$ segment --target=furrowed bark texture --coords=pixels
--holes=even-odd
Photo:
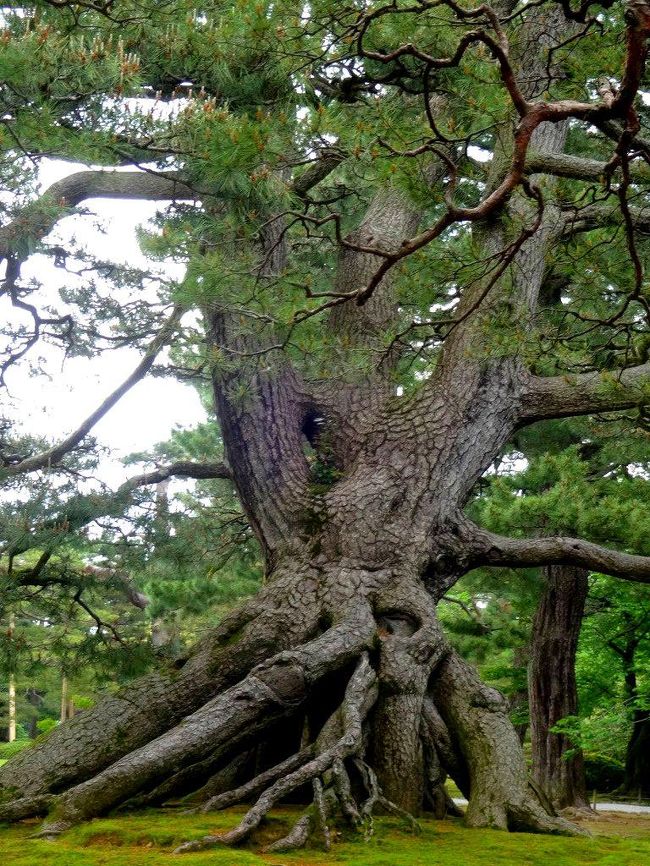
[[[465,818],[468,826],[523,830],[573,835],[576,831],[573,825],[561,818],[549,815],[541,804],[528,784],[523,754],[515,729],[509,721],[507,703],[500,693],[482,683],[474,670],[455,653],[450,653],[437,671],[432,684],[432,697],[449,731],[456,750],[464,758],[469,779],[469,803]]]
[[[305,639],[316,627],[317,611],[308,609],[312,600],[307,588],[303,590],[297,585],[293,601],[279,610],[272,598],[281,586],[269,589],[247,606],[230,616],[206,638],[178,671],[144,677],[53,731],[46,741],[27,750],[0,770],[0,796],[4,802],[16,796],[37,796],[59,792],[91,777],[121,757],[155,738],[201,706],[215,694],[242,678],[252,667],[277,652]]]
[[[577,828],[547,811],[529,785],[522,750],[502,695],[482,683],[475,671],[447,646],[436,619],[435,604],[464,573],[477,565],[603,565],[629,579],[648,578],[641,559],[570,539],[506,539],[473,526],[462,512],[476,484],[519,427],[543,418],[620,409],[637,403],[647,364],[622,372],[616,387],[607,389],[591,374],[545,379],[532,376],[518,347],[492,347],[490,319],[506,316],[513,330],[531,330],[550,250],[563,231],[564,219],[523,177],[526,154],[520,154],[522,186],[514,185],[497,209],[472,222],[472,243],[477,259],[491,264],[484,277],[465,287],[432,375],[403,397],[394,392],[395,353],[386,351],[362,376],[355,361],[359,352],[374,353],[400,311],[388,271],[368,297],[352,296],[380,276],[378,268],[408,248],[421,215],[391,183],[380,189],[340,253],[332,287],[351,296],[323,322],[338,341],[330,359],[337,378],[308,379],[279,348],[275,334],[248,326],[240,312],[214,299],[203,307],[209,358],[221,359],[211,370],[217,412],[233,482],[266,560],[266,585],[257,597],[211,634],[177,672],[140,681],[62,726],[50,739],[0,770],[1,817],[39,813],[52,805],[43,833],[48,836],[135,798],[155,800],[185,790],[190,768],[197,767],[196,788],[215,770],[216,800],[205,784],[206,810],[246,798],[257,798],[240,825],[227,835],[189,843],[183,850],[237,843],[250,836],[276,801],[301,789],[313,791],[314,806],[276,846],[292,847],[316,832],[329,845],[328,822],[335,811],[368,833],[375,804],[406,816],[428,803],[439,813],[451,808],[441,784],[449,773],[470,798],[466,818],[471,826],[572,834]],[[511,177],[515,138],[528,128],[540,171],[548,154],[562,157],[568,127],[566,105],[533,129],[531,118],[553,72],[545,50],[571,33],[559,5],[528,10],[513,51],[511,93],[519,119],[499,130],[486,188],[491,196]],[[258,240],[259,265],[251,271],[261,292],[286,268],[288,242],[283,217],[270,213]],[[449,156],[438,151],[425,183],[448,183]],[[234,791],[219,788],[228,768],[247,766],[249,778],[233,781]],[[332,470],[326,484],[314,469],[317,465]],[[631,24],[633,46],[643,27]],[[637,81],[638,64],[623,80]],[[246,757],[257,746],[258,761]]]
[[[565,734],[552,732],[552,727],[564,718],[578,715],[578,705],[575,660],[588,586],[588,573],[583,569],[560,566],[552,566],[545,570],[546,586],[534,617],[529,676],[529,698],[533,777],[557,808],[561,809],[569,806],[588,807],[582,753]]]
[[[54,810],[53,819],[44,829],[44,833],[56,832],[80,820],[102,814],[142,790],[146,790],[174,772],[184,763],[241,749],[271,723],[287,716],[305,701],[309,688],[325,674],[340,667],[355,657],[371,640],[374,628],[370,612],[364,606],[348,621],[294,650],[285,651],[258,666],[241,682],[220,694],[166,733],[131,753],[91,779],[61,795]]]

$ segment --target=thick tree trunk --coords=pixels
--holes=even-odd
[[[184,850],[245,840],[277,801],[311,785],[315,806],[276,847],[295,845],[316,829],[328,843],[327,821],[337,809],[353,824],[368,827],[373,807],[418,811],[425,799],[447,806],[441,786],[447,771],[469,795],[467,822],[473,826],[572,833],[572,825],[546,812],[529,787],[521,746],[501,694],[483,685],[475,671],[449,649],[436,623],[435,602],[473,565],[476,553],[463,509],[476,483],[522,422],[530,378],[516,350],[491,349],[485,325],[487,314],[507,310],[523,325],[532,321],[557,214],[550,206],[537,232],[518,230],[535,222],[529,199],[520,193],[499,213],[491,212],[471,238],[484,262],[509,263],[503,249],[517,251],[512,270],[477,280],[465,290],[432,376],[411,394],[397,398],[390,374],[392,357],[361,378],[354,354],[370,348],[394,322],[397,306],[389,280],[383,279],[368,304],[338,306],[328,323],[336,348],[330,359],[344,381],[308,382],[277,347],[277,335],[258,322],[249,328],[240,314],[215,299],[205,310],[207,356],[227,360],[212,369],[216,407],[234,485],[267,561],[267,584],[256,599],[218,628],[178,671],[145,678],[62,726],[49,740],[0,771],[1,817],[15,818],[52,809],[43,833],[49,835],[140,796],[160,797],[186,784],[188,767],[201,767],[197,782],[250,749],[252,739],[265,746],[262,773],[217,798],[216,806],[251,796],[259,797],[237,827],[224,837],[191,843]],[[334,285],[347,290],[371,281],[380,257],[353,242],[399,251],[420,218],[410,202],[387,183],[342,252]],[[537,58],[523,84],[527,93],[543,89],[550,73],[537,45],[566,37],[566,20],[556,8],[532,15],[534,27],[517,31],[523,47]],[[270,215],[260,233],[261,263],[252,275],[257,286],[282,273],[287,241],[281,218]],[[274,725],[299,715],[314,721],[308,742],[296,743],[296,757],[278,753],[275,766],[267,766]],[[534,145],[539,154],[563,148],[567,124],[548,123],[535,129]],[[511,143],[507,131],[496,148],[488,185],[494,190],[502,182]],[[337,470],[325,485],[313,470],[319,463]],[[445,159],[437,177],[450,175]]]
[[[529,674],[529,698],[533,777],[556,808],[575,807],[588,808],[582,752],[566,735],[551,730],[561,720],[578,714],[578,702],[575,663],[577,647],[588,589],[588,573],[583,569],[564,566],[552,566],[545,570],[546,585],[534,616]]]
[[[431,695],[447,727],[455,750],[464,766],[458,785],[465,786],[470,799],[465,819],[469,826],[524,830],[565,834],[575,832],[573,825],[562,819],[548,814],[529,784],[523,753],[517,734],[509,720],[507,702],[499,692],[484,685],[475,671],[455,653],[450,653],[432,678]]]

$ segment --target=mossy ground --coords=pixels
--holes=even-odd
[[[294,809],[278,809],[249,848],[221,849],[175,857],[171,853],[174,846],[185,840],[232,827],[243,810],[235,809],[209,816],[187,816],[168,811],[154,811],[95,820],[72,830],[53,843],[29,838],[39,825],[25,823],[12,827],[0,827],[0,859],[3,866],[182,866],[335,866],[471,866],[517,865],[530,866],[573,866],[577,864],[604,866],[646,866],[650,861],[650,819],[634,816],[608,817],[587,822],[594,837],[569,839],[464,829],[460,821],[422,820],[423,833],[416,837],[399,821],[388,818],[377,818],[375,835],[368,842],[345,835],[338,837],[329,855],[316,849],[287,854],[267,855],[257,853],[256,848],[280,834],[299,813]]]

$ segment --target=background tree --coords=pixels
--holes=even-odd
[[[621,411],[642,412],[648,400],[647,301],[643,291],[646,143],[636,103],[644,69],[650,12],[643,0],[620,7],[558,4],[462,7],[453,2],[313,4],[304,13],[290,4],[208,3],[200,13],[181,0],[160,6],[118,0],[97,5],[38,2],[26,15],[7,14],[2,53],[3,107],[13,179],[16,148],[34,160],[55,153],[101,165],[144,166],[142,171],[73,173],[37,199],[14,205],[0,236],[5,295],[27,318],[19,349],[7,349],[6,370],[26,356],[41,335],[80,347],[105,340],[107,323],[145,352],[133,374],[65,441],[4,467],[6,479],[64,466],[96,422],[172,342],[196,357],[186,374],[210,376],[227,462],[171,464],[136,477],[113,494],[71,496],[58,519],[25,527],[7,557],[42,533],[69,534],[103,513],[120,514],[142,486],[171,476],[230,478],[265,561],[265,586],[170,670],[153,674],[78,716],[0,773],[5,818],[49,812],[46,836],[136,797],[172,792],[235,761],[255,743],[267,745],[279,764],[205,807],[261,794],[236,829],[188,848],[246,839],[278,799],[312,782],[316,806],[277,847],[295,847],[339,808],[354,824],[364,823],[376,803],[415,811],[448,771],[470,798],[466,819],[472,825],[574,833],[571,824],[548,813],[527,783],[525,763],[504,702],[449,645],[436,618],[436,604],[464,574],[477,567],[574,566],[634,581],[650,581],[649,559],[587,541],[511,528],[507,537],[475,524],[464,510],[479,479],[518,431],[542,420]],[[121,272],[117,284],[130,298],[127,317],[88,282],[65,296],[80,320],[57,304],[41,307],[22,275],[24,259],[60,217],[97,194],[183,201],[146,240],[147,251],[187,264],[183,280],[159,282],[156,298],[137,292],[146,275]],[[567,292],[544,313],[548,280],[560,274]],[[598,250],[584,269],[574,246],[581,235]],[[273,725],[296,733],[280,750]]]

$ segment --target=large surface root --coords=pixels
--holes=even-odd
[[[376,675],[370,664],[367,653],[364,652],[348,684],[341,709],[343,734],[331,747],[323,749],[317,756],[297,769],[282,776],[265,790],[234,829],[220,836],[209,836],[178,846],[177,853],[200,850],[218,845],[233,845],[242,842],[253,832],[276,803],[300,786],[318,779],[332,768],[333,764],[357,753],[361,749],[363,721],[376,698]],[[301,834],[307,826],[307,820],[301,823]]]
[[[242,750],[246,742],[256,738],[273,723],[295,711],[304,701],[315,683],[326,674],[341,668],[356,658],[372,641],[375,625],[368,607],[361,603],[348,618],[313,640],[293,650],[280,653],[256,668],[243,680],[209,702],[170,731],[120,760],[92,779],[72,789],[59,797],[50,819],[43,827],[42,835],[53,836],[75,823],[102,814],[142,791],[153,788],[185,764]]]
[[[325,617],[309,616],[310,639],[290,649],[269,654],[268,647],[281,641],[277,631],[263,631],[265,660],[164,733],[120,758],[93,777],[59,795],[29,795],[0,807],[0,816],[13,821],[53,807],[40,835],[54,836],[75,823],[104,813],[117,806],[155,803],[194,790],[193,800],[204,812],[246,801],[256,800],[237,827],[227,833],[186,843],[178,851],[196,850],[222,844],[238,844],[251,836],[275,804],[312,786],[313,803],[285,838],[274,843],[271,850],[287,850],[314,838],[327,848],[331,840],[330,822],[340,818],[366,836],[372,834],[374,810],[380,809],[400,815],[416,830],[414,815],[427,801],[438,818],[457,811],[443,787],[448,773],[470,799],[466,817],[469,826],[573,834],[579,829],[549,811],[529,787],[521,747],[500,694],[482,683],[473,669],[449,649],[439,629],[433,604],[418,587],[398,584],[374,593],[371,606],[363,594],[347,600],[346,616],[318,634],[315,623],[322,629]],[[229,672],[211,670],[215,679],[233,677],[260,621],[256,619],[234,631],[213,658],[228,659]],[[285,612],[264,611],[269,623],[286,622]],[[294,627],[290,639],[308,628],[306,623]],[[408,789],[408,797],[400,797],[400,786]]]
[[[508,718],[507,705],[500,693],[484,685],[473,668],[452,650],[432,676],[431,695],[450,735],[454,751],[467,770],[458,777],[469,787],[469,802],[465,817],[468,826],[519,830],[566,835],[584,834],[581,829],[560,817],[548,814],[530,788],[522,750],[515,730]]]
[[[286,577],[278,580],[230,615],[201,641],[192,654],[175,669],[142,677],[52,731],[45,741],[23,751],[0,769],[0,804],[34,797],[32,815],[42,813],[46,795],[59,793],[92,778],[124,756],[156,739],[215,696],[241,679],[254,667],[280,651],[302,643],[317,632],[320,609],[311,579]]]

